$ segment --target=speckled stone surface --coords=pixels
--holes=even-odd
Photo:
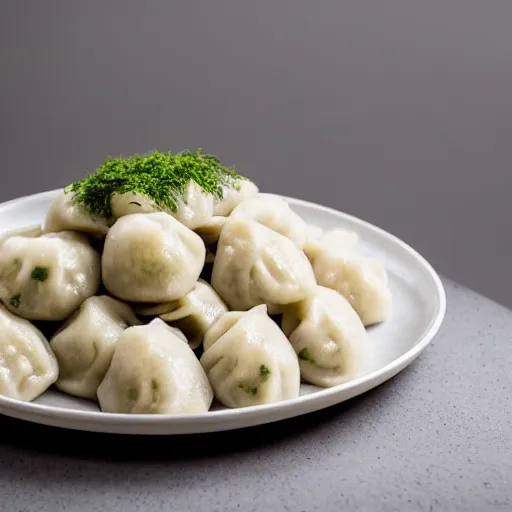
[[[510,393],[512,386],[512,312],[445,279],[449,307],[442,331],[419,359],[395,378],[367,394],[327,410],[275,424],[226,433],[177,437],[127,437],[58,430],[0,417],[0,511],[105,511],[114,512],[170,510],[217,511],[385,511],[512,511],[512,425]]]

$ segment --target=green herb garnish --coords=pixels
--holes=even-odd
[[[239,181],[248,179],[237,174],[234,169],[223,166],[215,156],[201,153],[200,149],[193,151],[188,150],[175,154],[168,152],[162,153],[156,150],[149,154],[143,155],[138,154],[124,158],[120,157],[107,158],[97,170],[82,180],[73,183],[64,189],[66,193],[75,192],[74,202],[83,205],[91,214],[101,216],[108,219],[112,218],[111,199],[114,194],[132,193],[147,197],[163,210],[176,211],[189,183],[193,180],[206,194],[211,194],[220,200],[223,196],[223,187],[239,189]]]
[[[267,381],[271,373],[270,369],[266,366],[262,364],[259,369],[259,381],[257,385],[249,384],[240,384],[239,387],[249,394],[256,395],[258,391],[259,385]]]
[[[316,362],[315,360],[307,348],[302,349],[298,355],[298,357],[299,359],[310,363],[311,364],[316,364]]]
[[[239,387],[239,388],[243,389],[246,393],[254,395],[256,395],[258,390],[258,386],[252,386],[240,384]]]
[[[44,267],[36,267],[32,270],[31,275],[31,279],[34,280],[43,282],[47,280],[48,278],[49,272],[48,268]]]
[[[269,377],[271,373],[269,369],[269,368],[264,365],[261,365],[260,368],[260,380],[261,382],[265,382]]]
[[[10,305],[15,308],[18,308],[20,304],[21,300],[21,294],[20,293],[13,295],[10,299]]]

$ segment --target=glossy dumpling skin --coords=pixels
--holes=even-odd
[[[11,313],[2,305],[0,305],[0,395],[23,401],[32,401],[42,394],[57,380],[59,371],[57,361],[44,335],[30,322]]]
[[[224,315],[207,331],[204,342],[205,351],[201,357],[201,363],[206,372],[214,390],[216,398],[227,407],[234,408],[273,403],[298,397],[300,388],[300,370],[297,356],[285,335],[274,321],[268,316],[266,305],[260,305],[246,312],[231,312]]]
[[[303,300],[312,293],[317,285],[311,265],[304,253],[292,241],[280,234],[252,220],[229,218],[221,232],[212,272],[211,282],[213,287],[226,303],[231,310],[244,311],[261,304],[267,304],[271,313],[278,312],[283,305]]]
[[[307,241],[304,247],[304,251],[312,264],[313,264],[316,257],[326,251],[330,251],[339,254],[341,253],[352,252],[356,249],[359,242],[359,235],[355,232],[343,229],[333,229],[323,233],[322,230],[316,231],[310,227]]]
[[[217,243],[221,232],[226,222],[228,217],[214,216],[208,221],[200,227],[195,229],[195,232],[200,236],[207,246],[215,246]]]
[[[129,306],[108,296],[103,295],[91,297],[82,303],[80,307],[60,328],[51,339],[50,344],[59,364],[60,372],[56,387],[67,394],[95,400],[98,387],[105,375],[111,361],[117,341],[127,327],[142,324]]]
[[[365,328],[359,317],[347,300],[336,291],[319,286],[314,296],[296,304],[287,307],[283,313],[281,326],[283,331],[288,337],[298,356],[303,380],[320,387],[332,387],[356,378],[368,359],[370,352],[370,340]]]
[[[379,260],[359,255],[349,251],[337,253],[333,250],[325,250],[315,257],[313,267],[318,284],[336,291],[345,297],[356,311],[365,326],[381,323],[387,319],[391,312],[392,296],[389,286],[387,272],[383,263]]]
[[[182,197],[178,198],[178,205],[175,211],[168,209],[162,208],[149,198],[141,195],[132,193],[114,194],[111,201],[111,206],[114,217],[119,218],[126,215],[137,213],[152,213],[162,211],[167,213],[189,228],[194,229],[206,223],[213,216],[214,200],[212,195],[204,192],[195,182],[191,181],[187,186]]]
[[[235,182],[222,187],[222,198],[215,198],[214,202],[213,215],[216,216],[229,216],[235,207],[244,200],[258,193],[259,189],[255,183],[250,180],[247,179],[243,180],[235,180]]]
[[[281,234],[291,240],[299,249],[303,249],[307,241],[308,233],[306,224],[302,218],[292,210],[288,203],[279,197],[268,194],[259,193],[243,201],[234,209],[230,215],[231,218],[240,219],[251,219]]]
[[[201,343],[205,333],[212,323],[214,322],[221,316],[229,311],[226,305],[215,291],[208,283],[200,278],[193,289],[186,295],[175,301],[148,308],[139,309],[138,312],[143,315],[158,315],[161,319],[180,330],[186,337],[192,349],[196,349]]]
[[[0,245],[6,240],[15,236],[19,236],[31,238],[35,238],[41,236],[42,232],[42,226],[39,224],[33,224],[10,230],[0,233]]]
[[[163,212],[144,214],[132,214],[121,217],[110,230],[105,240],[102,259],[102,272],[104,285],[111,294],[123,300],[133,302],[165,302],[175,300],[188,293],[195,286],[204,264],[206,251],[204,243],[199,236],[171,216]]]
[[[109,226],[109,220],[103,217],[91,214],[82,206],[74,202],[75,193],[71,192],[65,193],[63,190],[52,202],[47,213],[43,228],[44,233],[67,231],[76,231],[89,233],[99,235],[104,235],[108,232]]]
[[[101,282],[100,254],[93,249],[85,235],[75,232],[48,233],[36,238],[17,236],[6,239],[0,247],[0,299],[9,310],[17,315],[30,320],[47,320],[52,321],[64,320],[87,298],[96,294]]]
[[[97,391],[98,401],[103,412],[138,414],[182,414],[203,413],[208,411],[213,400],[213,392],[204,370],[189,345],[175,334],[175,330],[157,317],[147,325],[130,327],[124,331],[118,340],[111,364]]]

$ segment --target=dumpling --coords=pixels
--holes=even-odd
[[[229,218],[240,219],[251,219],[281,234],[291,240],[299,249],[303,249],[307,240],[307,226],[303,219],[291,209],[288,203],[279,197],[268,194],[259,193],[243,201],[232,211]]]
[[[170,212],[176,219],[191,229],[193,229],[204,224],[213,216],[214,204],[214,199],[213,195],[205,193],[195,182],[191,181],[188,185],[183,198],[180,198],[177,210],[174,212]]]
[[[214,203],[213,216],[229,216],[235,207],[245,199],[250,197],[258,193],[259,189],[255,183],[247,179],[236,180],[234,184],[232,183],[223,187],[223,193],[222,198],[215,198]]]
[[[358,314],[364,325],[368,326],[382,322],[387,319],[391,311],[392,297],[388,282],[388,276],[384,264],[379,260],[349,252],[336,253],[335,251],[325,250],[315,257],[313,264],[314,272],[319,285],[335,290],[346,298]]]
[[[302,300],[313,293],[316,286],[316,282],[311,265],[304,253],[292,241],[280,234],[252,220],[229,218],[222,230],[213,267],[211,282],[213,287],[226,303],[231,310],[247,310],[257,305],[267,304],[271,313],[279,312],[281,306]]]
[[[57,359],[60,371],[55,387],[68,394],[95,400],[98,387],[105,375],[112,358],[118,338],[128,326],[141,325],[140,321],[129,306],[108,296],[103,295],[91,297],[84,301],[79,308],[60,328],[51,339],[50,345]]]
[[[226,407],[234,408],[273,403],[298,397],[300,389],[300,371],[298,357],[288,340],[277,324],[268,317],[266,305],[257,306],[246,312],[230,312],[218,319],[207,332],[204,341],[204,352],[200,360],[212,386],[216,397]]]
[[[103,412],[138,414],[182,414],[203,413],[208,411],[213,400],[213,391],[201,364],[188,344],[175,334],[175,330],[157,317],[147,325],[130,327],[124,331],[118,340],[111,364],[97,391],[98,401]]]
[[[4,306],[0,304],[0,395],[23,401],[32,401],[42,394],[57,380],[59,371],[57,360],[51,350],[47,340],[39,330],[27,320],[21,318],[9,312]]]
[[[110,203],[113,216],[116,220],[124,216],[139,213],[153,213],[163,211],[153,200],[148,197],[130,192],[124,193],[114,193],[111,198]]]
[[[359,235],[355,232],[343,229],[337,228],[325,232],[321,238],[322,245],[328,250],[341,251],[339,250],[347,251],[351,251],[355,249],[359,242]]]
[[[96,294],[101,282],[100,254],[92,248],[84,234],[73,232],[48,233],[36,238],[17,236],[9,238],[0,246],[0,299],[11,312],[30,320],[64,320],[86,299]]]
[[[337,228],[325,232],[327,233],[310,231],[309,234],[308,239],[304,247],[304,251],[312,264],[316,257],[325,251],[334,252],[338,254],[342,252],[350,252],[355,250],[359,242],[359,235],[352,231]]]
[[[150,316],[157,315],[163,320],[182,331],[186,337],[192,349],[196,349],[201,343],[205,333],[211,324],[221,316],[229,311],[226,305],[210,285],[200,278],[193,289],[186,295],[175,301],[148,308],[139,309],[138,313],[142,315],[146,315]]]
[[[67,231],[76,231],[89,233],[97,235],[104,235],[108,232],[109,226],[109,220],[103,217],[89,213],[82,205],[78,204],[74,201],[75,193],[62,191],[52,202],[47,213],[43,229],[44,233]]]
[[[187,185],[184,195],[177,200],[178,205],[175,211],[168,209],[162,208],[149,198],[141,195],[132,193],[114,194],[111,200],[111,206],[114,217],[119,218],[129,214],[140,213],[151,213],[164,211],[192,230],[206,223],[213,216],[214,199],[212,194],[205,193],[199,185],[192,181]]]
[[[356,378],[366,362],[370,349],[369,337],[364,326],[359,317],[347,300],[336,291],[319,286],[314,296],[303,301],[286,307],[282,319],[282,330],[288,337],[298,356],[303,380],[320,387],[331,387]]]
[[[307,224],[307,234],[308,240],[318,240],[322,237],[324,233],[324,229],[319,226],[311,224]]]
[[[42,226],[39,224],[30,225],[21,227],[22,228],[17,228],[0,233],[0,245],[6,240],[15,236],[21,236],[31,238],[39,237],[42,233]]]
[[[213,246],[217,243],[221,233],[222,229],[226,222],[228,217],[218,216],[214,216],[207,222],[194,230],[203,240],[207,246]]]
[[[206,251],[204,243],[198,235],[168,214],[163,212],[144,214],[132,214],[121,217],[110,230],[105,240],[102,261],[103,284],[111,294],[123,300],[133,302],[166,302],[178,299],[192,290],[199,277],[204,264]]]

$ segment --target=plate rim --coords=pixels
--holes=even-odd
[[[398,246],[412,257],[423,269],[434,286],[436,294],[436,310],[428,327],[409,350],[380,368],[346,383],[288,400],[273,403],[199,413],[174,415],[170,414],[153,415],[149,414],[110,413],[104,412],[62,408],[56,406],[23,401],[0,395],[0,414],[36,423],[62,427],[65,422],[73,423],[73,426],[63,426],[68,429],[102,432],[116,432],[115,426],[123,428],[178,426],[192,423],[198,426],[204,426],[216,421],[235,422],[246,419],[250,421],[260,416],[265,416],[261,421],[245,426],[253,426],[309,413],[292,411],[298,406],[303,406],[320,401],[328,401],[337,395],[349,394],[349,397],[311,410],[319,410],[362,394],[380,385],[400,372],[418,357],[434,339],[443,323],[446,315],[447,301],[445,288],[439,275],[430,262],[420,253],[409,244],[392,233],[370,222],[343,211],[307,200],[274,193],[267,193],[281,198],[292,204],[309,208],[346,219],[356,226],[360,226],[371,231]],[[0,203],[0,211],[19,203],[38,199],[42,200],[56,196],[64,188],[59,188],[22,196]],[[210,430],[191,430],[190,434],[200,432],[230,430],[245,427],[244,426],[224,427],[215,426]],[[279,419],[267,419],[275,412],[281,413]],[[173,435],[173,432],[163,432],[164,435]],[[190,432],[178,432],[184,434]]]

